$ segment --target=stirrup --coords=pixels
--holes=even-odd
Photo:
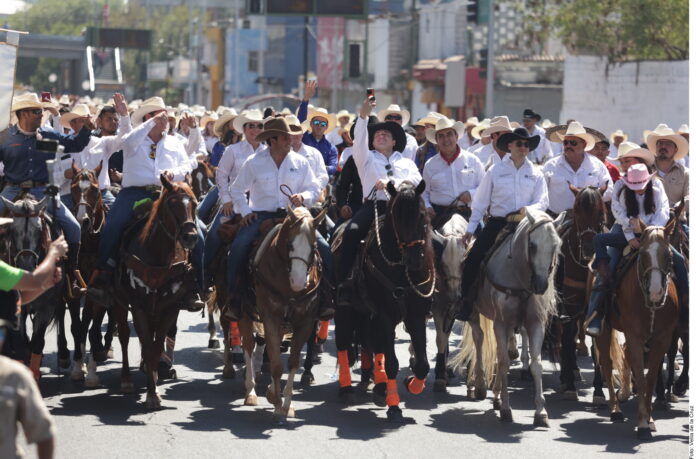
[[[597,311],[593,311],[583,324],[584,329],[586,334],[594,338],[598,337],[601,332],[602,324],[603,320],[599,315]]]

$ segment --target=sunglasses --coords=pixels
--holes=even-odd
[[[529,148],[529,142],[527,141],[523,141],[519,140],[515,142],[515,145],[519,148]]]
[[[569,145],[574,147],[578,145],[578,141],[576,140],[564,140],[563,143],[564,147],[565,146]]]
[[[396,115],[393,114],[385,116],[385,121],[400,121],[402,120],[402,116],[400,115]]]
[[[154,160],[156,156],[157,143],[153,143],[150,145],[150,149],[149,158]]]
[[[328,126],[328,122],[327,121],[313,120],[312,123],[312,125],[317,126],[327,127]]]
[[[246,126],[245,127],[249,129],[263,129],[263,124],[261,123],[248,123],[244,125]]]
[[[385,168],[387,172],[387,175],[390,177],[394,175],[391,164],[387,164],[386,166],[385,164]]]
[[[27,109],[26,111],[34,115],[42,115],[43,113],[43,109]]]

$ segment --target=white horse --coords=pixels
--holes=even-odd
[[[548,427],[548,416],[545,410],[542,383],[541,349],[547,320],[555,312],[556,294],[553,283],[555,267],[561,244],[552,220],[548,215],[527,210],[526,217],[520,222],[512,235],[493,252],[483,272],[475,307],[479,314],[473,314],[470,324],[476,355],[472,355],[472,348],[462,340],[462,350],[452,358],[452,365],[459,365],[474,358],[474,377],[477,395],[485,394],[488,385],[483,379],[491,380],[494,364],[483,352],[495,345],[497,364],[495,382],[493,387],[495,408],[500,410],[500,421],[512,422],[507,383],[510,359],[508,353],[508,344],[516,329],[524,328],[528,335],[530,360],[529,367],[535,384],[535,407],[534,425]]]

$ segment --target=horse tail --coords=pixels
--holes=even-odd
[[[618,332],[612,329],[611,333],[609,354],[612,363],[613,371],[611,380],[614,387],[618,387],[620,392],[624,394],[630,393],[630,376],[631,378],[630,368],[627,363],[623,348],[618,339]]]
[[[474,342],[472,328],[470,324],[465,322],[462,329],[462,338],[460,342],[460,348],[452,353],[449,359],[448,366],[464,374],[464,367],[468,368],[467,384],[473,385],[475,375],[473,370],[477,362],[476,348]],[[486,384],[490,386],[494,373],[497,360],[497,345],[493,328],[493,322],[481,314],[479,314],[479,324],[483,333],[482,354],[482,363]]]

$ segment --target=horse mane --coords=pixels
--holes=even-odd
[[[157,200],[153,204],[149,214],[148,219],[140,234],[139,239],[141,243],[145,242],[151,233],[157,220],[161,205],[169,194],[183,192],[195,201],[196,199],[194,194],[189,185],[184,182],[171,182],[172,189],[163,188],[162,192]]]
[[[426,223],[424,238],[425,242],[423,251],[425,259],[425,266],[434,266],[434,252],[432,247],[431,230],[431,222],[427,212],[426,213],[424,202],[416,192],[416,186],[408,182],[403,182],[398,189],[398,193],[390,199],[394,200],[390,206],[392,226],[397,222],[412,221],[416,215],[421,215]]]
[[[601,194],[599,192],[596,187],[585,187],[579,191],[576,197],[573,208],[573,213],[575,217],[582,216],[591,216],[596,211],[600,212],[602,216],[602,221],[604,221],[606,214],[606,210],[603,203]]]

